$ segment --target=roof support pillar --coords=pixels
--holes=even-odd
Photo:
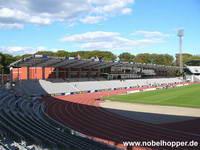
[[[22,80],[21,79],[21,75],[19,70],[22,68],[19,68],[17,69],[18,73],[17,71],[18,75],[18,81]]]
[[[42,67],[42,78],[44,81],[45,77],[45,67]]]
[[[86,75],[88,79],[90,76],[91,69],[90,68],[87,72],[87,75]]]
[[[66,80],[67,76],[67,69],[65,67],[64,72],[64,77]]]
[[[57,68],[55,69],[56,73],[56,78],[59,78],[59,68]]]
[[[81,78],[81,69],[79,67],[78,72],[77,76],[78,74],[78,78]]]
[[[27,66],[27,80],[31,79],[30,78],[30,68],[31,67]]]
[[[68,78],[71,78],[71,68],[68,68]]]
[[[100,76],[100,69],[98,67],[97,74],[98,79]]]

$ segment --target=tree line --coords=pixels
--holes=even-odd
[[[89,51],[82,51],[70,52],[62,50],[58,50],[57,52],[47,51],[39,51],[34,54],[40,55],[44,55],[60,57],[82,57],[80,58],[85,59],[98,58],[107,61],[111,61],[118,60],[124,62],[131,62],[146,63],[163,65],[172,66],[177,66],[179,63],[179,54],[175,54],[177,55],[174,57],[172,55],[166,54],[157,54],[143,53],[135,55],[132,54],[127,52],[122,53],[119,55],[118,56],[114,54],[110,51],[101,51],[97,50]],[[9,73],[9,64],[10,64],[18,60],[32,55],[33,54],[27,54],[19,56],[12,56],[14,55],[0,53],[0,71],[1,73],[3,69],[5,73]],[[183,55],[183,62],[185,63],[188,61],[196,59],[200,59],[200,56],[193,55],[185,53]]]

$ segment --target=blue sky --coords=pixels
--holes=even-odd
[[[69,51],[86,50],[108,50],[118,55],[123,52],[129,52],[133,54],[144,53],[168,53],[173,55],[178,52],[178,39],[176,35],[178,29],[183,28],[185,31],[185,35],[183,41],[183,51],[189,53],[200,55],[200,38],[198,37],[200,34],[200,0],[62,0],[47,0],[43,1],[39,0],[0,0],[0,51],[4,53],[9,53],[15,55],[27,53],[33,53],[39,50],[50,50],[55,51],[61,49]]]

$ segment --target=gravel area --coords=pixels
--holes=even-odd
[[[195,119],[200,117],[200,109],[194,108],[179,107],[169,106],[150,105],[144,104],[133,104],[120,102],[108,101],[108,100],[102,103],[101,102],[101,106],[105,108],[107,110],[111,112],[116,113],[125,117],[129,117],[127,118],[138,120],[155,124],[169,123],[182,121]]]

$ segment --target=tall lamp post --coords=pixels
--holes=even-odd
[[[179,37],[179,62],[180,72],[182,75],[183,71],[183,64],[182,51],[182,41],[184,34],[184,30],[183,29],[179,29],[178,32],[177,36]]]

